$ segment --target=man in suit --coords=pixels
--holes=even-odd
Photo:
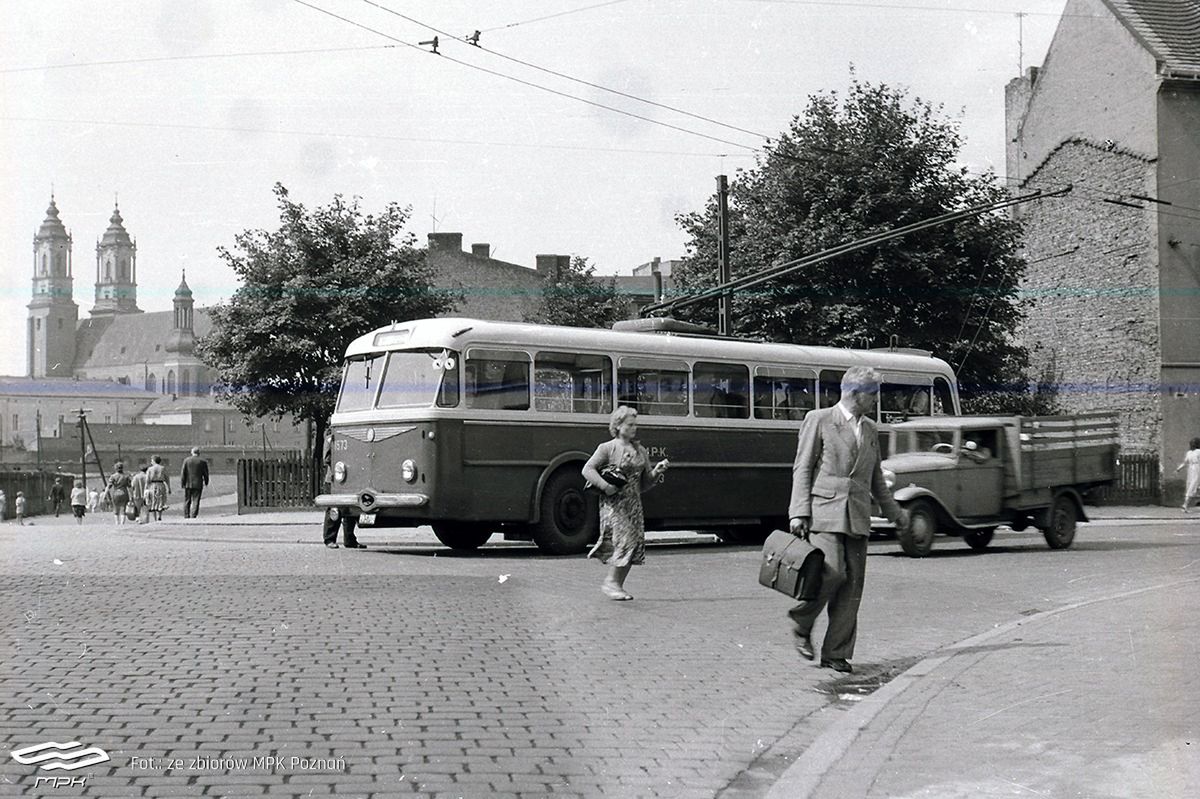
[[[183,461],[180,480],[184,493],[184,512],[185,518],[198,518],[201,497],[203,488],[209,484],[209,467],[207,461],[199,457],[200,451],[198,447],[192,447],[190,456]]]
[[[790,531],[825,552],[825,567],[820,595],[816,600],[803,601],[791,610],[797,652],[808,661],[816,658],[810,636],[819,613],[828,606],[828,627],[822,646],[820,666],[849,674],[856,640],[857,615],[862,596],[873,496],[887,516],[901,528],[908,526],[908,513],[898,506],[883,478],[876,426],[871,418],[877,405],[881,376],[870,367],[851,367],[841,380],[841,399],[836,405],[806,414],[800,430],[789,509]]]

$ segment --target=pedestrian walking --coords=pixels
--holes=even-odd
[[[60,477],[56,477],[53,485],[52,485],[48,499],[52,507],[55,518],[60,516],[60,510],[66,498],[66,491],[63,485]]]
[[[209,484],[209,466],[207,461],[199,457],[200,451],[198,447],[192,447],[190,456],[183,461],[180,480],[184,493],[184,512],[185,518],[194,518],[198,517],[203,488]]]
[[[18,525],[23,525],[23,520],[26,509],[26,500],[23,491],[18,491],[15,498],[15,517]]]
[[[852,367],[842,376],[840,401],[835,406],[808,413],[801,424],[789,508],[789,530],[823,551],[826,561],[819,598],[802,602],[790,610],[797,652],[808,661],[816,658],[810,635],[820,613],[828,606],[828,626],[822,646],[820,665],[844,673],[851,673],[857,628],[857,616],[863,593],[872,496],[886,515],[901,529],[908,527],[908,513],[898,506],[883,478],[876,425],[869,417],[877,406],[881,375],[870,367]]]
[[[582,469],[582,474],[589,484],[601,491],[600,508],[600,539],[588,556],[597,558],[611,568],[600,588],[610,599],[622,601],[634,598],[624,589],[624,583],[632,566],[644,563],[644,520],[641,494],[659,481],[670,465],[666,458],[651,466],[648,452],[636,439],[638,419],[636,409],[621,405],[610,416],[609,431],[613,438],[600,444]]]
[[[99,501],[99,492],[95,489],[91,489],[88,494],[88,499],[87,508],[89,512],[94,512],[98,509]]]
[[[123,462],[117,461],[114,465],[114,472],[109,476],[107,486],[107,495],[115,516],[115,524],[120,525],[125,524],[125,510],[130,498],[131,478],[124,470]]]
[[[1184,513],[1188,513],[1193,502],[1200,501],[1200,437],[1193,437],[1189,444],[1189,450],[1185,455],[1183,461],[1176,469],[1176,474],[1186,466],[1187,468],[1186,481],[1182,509]]]
[[[154,455],[151,464],[147,469],[146,512],[148,522],[152,515],[158,521],[162,521],[162,513],[167,507],[167,497],[171,490],[167,473],[162,463],[161,455]]]
[[[343,547],[351,549],[366,549],[367,546],[358,541],[355,532],[356,518],[348,514],[343,515],[337,508],[329,508],[323,516],[323,542],[326,547],[332,549],[338,549],[337,538],[339,527],[343,533]],[[327,430],[324,439],[323,460],[324,470],[324,483],[331,484],[332,479],[332,452],[333,438],[332,433]]]
[[[72,511],[78,525],[81,525],[84,517],[87,511],[88,493],[85,488],[82,480],[75,480],[70,496],[70,502]]]
[[[4,491],[0,489],[0,523],[2,523],[5,519],[7,508],[7,497]]]
[[[139,524],[145,523],[147,514],[144,510],[146,503],[147,485],[148,487],[147,468],[146,463],[141,463],[131,479],[130,500],[130,506],[132,510],[132,518]]]

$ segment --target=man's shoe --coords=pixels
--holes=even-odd
[[[815,659],[815,653],[809,636],[795,634],[795,647],[798,653],[805,659],[811,661]]]
[[[822,659],[820,666],[824,668],[829,668],[841,673],[852,673],[853,669],[850,663],[844,659],[829,659],[831,660]]]
[[[335,549],[339,548],[339,545],[335,542],[328,542],[324,544],[326,547],[331,549]]]
[[[343,546],[350,549],[365,549],[368,547],[364,544],[357,542],[352,543],[345,543]]]

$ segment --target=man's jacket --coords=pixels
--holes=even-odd
[[[883,478],[876,424],[864,416],[861,423],[861,444],[857,443],[853,422],[846,420],[840,408],[835,406],[808,413],[802,422],[796,458],[793,467],[793,481],[788,518],[809,517],[811,530],[867,536],[869,532],[873,496],[889,519],[899,522],[900,510]]]

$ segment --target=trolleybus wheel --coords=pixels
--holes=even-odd
[[[964,533],[963,537],[966,542],[973,550],[980,551],[985,550],[993,539],[995,527],[981,529],[971,530]]]
[[[486,543],[492,534],[490,526],[485,523],[456,521],[440,521],[432,524],[435,535],[445,546],[457,550],[473,550],[477,549]]]
[[[1065,549],[1071,546],[1075,535],[1077,523],[1077,512],[1074,502],[1066,495],[1061,494],[1054,498],[1050,509],[1047,526],[1043,530],[1044,538],[1051,549]]]
[[[908,529],[904,530],[897,529],[897,537],[904,553],[912,557],[924,557],[932,550],[936,533],[938,529],[938,515],[936,507],[928,501],[919,499],[913,502],[908,508],[910,516],[910,523]]]
[[[596,536],[598,529],[598,505],[596,500],[589,497],[585,491],[585,481],[577,466],[567,466],[556,471],[545,484],[540,502],[540,520],[531,527],[532,538],[540,550],[548,554],[561,555],[579,554],[586,551]]]

